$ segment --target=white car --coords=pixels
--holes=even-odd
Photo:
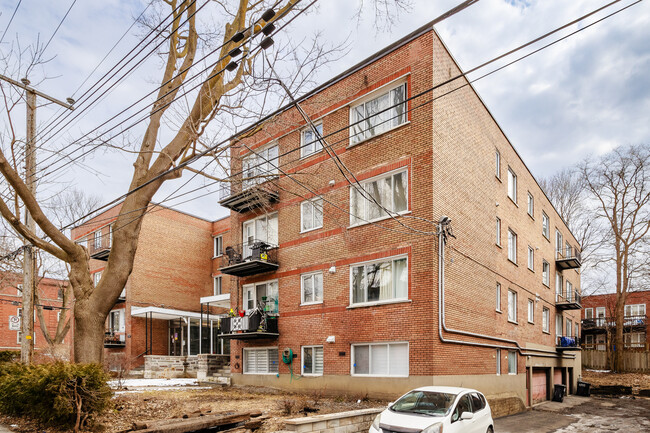
[[[393,403],[376,417],[368,432],[372,433],[493,433],[494,429],[490,407],[482,393],[472,389],[438,386],[418,388],[407,393]]]

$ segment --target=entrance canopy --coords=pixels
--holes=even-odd
[[[218,307],[226,308],[230,307],[230,293],[224,294],[206,297],[200,297],[200,303],[204,305],[206,304]]]
[[[176,320],[180,318],[188,318],[201,319],[201,314],[197,312],[193,312],[149,306],[150,307],[131,307],[131,317],[141,317],[165,320]]]

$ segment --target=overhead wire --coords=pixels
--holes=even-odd
[[[65,14],[62,18],[50,37],[48,41],[44,47],[41,51],[40,55],[41,55],[45,52],[60,28],[74,6],[76,4],[77,0],[73,0]]]
[[[9,28],[12,23],[15,16],[21,4],[22,0],[19,0],[8,22],[2,35],[2,37],[0,37],[0,44],[2,43],[7,32]]]

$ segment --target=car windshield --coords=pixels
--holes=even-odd
[[[443,416],[448,413],[456,397],[456,394],[426,391],[411,391],[395,402],[390,408],[392,411],[399,412],[423,414],[433,416]]]

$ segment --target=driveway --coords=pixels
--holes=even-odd
[[[547,402],[538,405],[532,410],[519,414],[501,418],[495,420],[495,433],[586,433],[618,431],[623,432],[643,432],[650,431],[650,399],[583,397],[567,396],[563,403]]]

